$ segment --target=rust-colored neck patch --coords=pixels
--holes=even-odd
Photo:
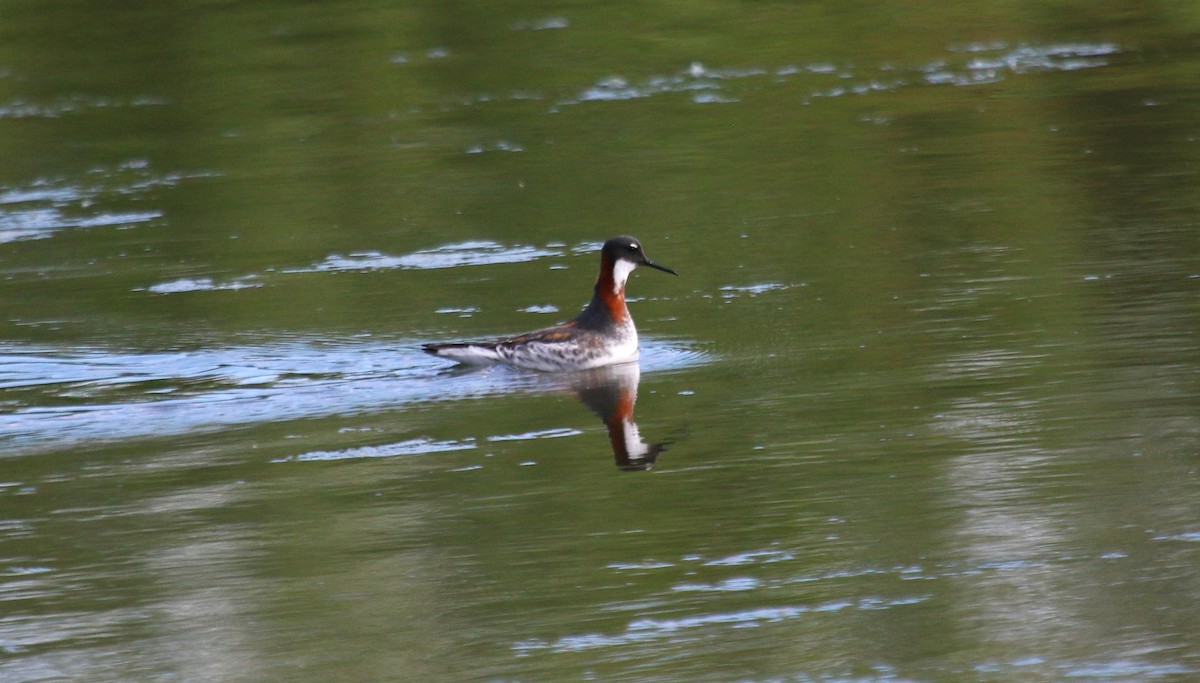
[[[619,323],[624,321],[630,316],[625,301],[625,281],[617,282],[614,278],[614,264],[610,258],[603,258],[595,292],[600,297],[613,321]]]

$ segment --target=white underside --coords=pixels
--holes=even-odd
[[[639,358],[637,332],[632,330],[620,340],[606,346],[601,350],[590,351],[576,349],[562,343],[548,343],[530,342],[514,347],[493,347],[472,345],[442,349],[437,352],[438,356],[473,365],[483,365],[506,364],[522,368],[548,372],[581,370],[635,361]]]
[[[569,343],[541,343],[532,341],[514,346],[494,346],[470,345],[444,348],[437,351],[438,356],[473,365],[509,364],[516,367],[549,372],[582,370],[635,361],[639,357],[637,332],[630,320],[618,334],[601,349],[573,346]],[[636,263],[620,258],[613,266],[614,294],[622,292],[630,275],[637,267]]]
[[[463,363],[474,365],[490,365],[504,362],[493,349],[477,346],[463,346],[436,350],[436,355]]]

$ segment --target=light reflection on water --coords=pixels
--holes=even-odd
[[[130,227],[164,218],[164,213],[161,209],[117,210],[105,208],[102,202],[125,199],[138,200],[154,190],[176,186],[181,182],[199,178],[214,177],[209,173],[156,173],[145,160],[135,159],[123,163],[114,168],[101,167],[93,168],[76,181],[54,178],[38,179],[25,186],[11,187],[0,186],[0,243],[52,238],[60,230],[108,227]]]
[[[123,69],[70,70],[85,94],[53,88],[71,50],[21,38],[6,20],[0,80],[18,95],[0,102],[5,177],[0,188],[0,282],[11,339],[0,343],[0,654],[0,678],[8,680],[1062,680],[1189,680],[1196,676],[1196,384],[1195,121],[1186,34],[1155,36],[1153,9],[1136,21],[1093,7],[1035,35],[994,41],[995,29],[930,23],[930,36],[881,41],[877,23],[857,37],[843,17],[832,34],[756,7],[743,43],[655,17],[603,36],[582,5],[560,16],[526,11],[476,17],[483,34],[378,32],[419,22],[285,5],[293,16],[210,13],[157,49],[177,60],[193,45],[215,45],[223,15],[257,77],[193,49],[182,88],[177,67],[134,54],[121,94],[101,94]],[[545,272],[593,264],[598,239],[636,226],[671,246],[686,277],[642,292],[647,334],[640,364],[568,379],[497,369],[460,372],[417,352],[418,340],[480,331],[451,328],[464,316],[486,328],[570,308]],[[780,48],[753,52],[777,20],[788,29]]]
[[[1105,67],[1123,50],[1112,43],[1093,43],[1009,46],[1003,43],[978,43],[950,49],[946,58],[917,66],[878,65],[873,69],[850,64],[838,65],[822,62],[755,67],[716,68],[694,61],[679,73],[652,75],[636,80],[618,75],[608,76],[583,89],[574,96],[555,100],[549,110],[600,102],[619,102],[672,94],[690,94],[694,104],[740,103],[740,88],[749,88],[757,81],[768,79],[778,84],[800,79],[833,81],[837,85],[817,86],[806,95],[809,99],[891,92],[919,85],[966,87],[997,83],[1010,76],[1034,72],[1073,71]],[[487,92],[458,102],[462,106],[485,106],[497,100],[553,100],[551,96],[522,90],[499,96]]]
[[[561,256],[566,252],[558,246],[504,245],[494,241],[477,240],[459,243],[446,244],[401,255],[390,255],[378,251],[354,252],[347,255],[331,254],[322,261],[307,267],[279,269],[278,273],[291,275],[335,272],[364,272],[399,269],[414,270],[446,269],[466,267],[529,262],[548,257]],[[270,272],[249,274],[224,282],[214,282],[213,278],[183,278],[151,285],[147,290],[157,294],[174,294],[204,291],[235,290],[262,286]],[[594,251],[589,243],[586,248],[578,246],[570,250],[577,253]]]
[[[309,268],[290,269],[283,272],[296,273],[356,270],[374,270],[400,268],[409,269],[436,269],[524,262],[546,257],[563,255],[561,250],[528,246],[505,246],[493,241],[472,241],[463,243],[444,245],[402,256],[391,256],[376,252],[353,253],[347,256],[331,255],[324,261]]]
[[[499,394],[572,390],[585,393],[605,384],[594,375],[559,377],[499,367],[445,373],[446,363],[419,352],[416,344],[363,342],[351,344],[292,343],[278,345],[164,353],[115,353],[98,350],[63,351],[22,346],[0,346],[0,387],[6,391],[7,413],[0,415],[0,446],[12,455],[73,445],[217,430],[225,427],[397,409],[414,403],[454,401]],[[646,340],[641,360],[620,372],[634,372],[620,379],[635,402],[639,368],[649,371],[679,370],[705,362],[707,356],[686,346]],[[474,448],[470,442],[417,440],[346,452],[347,459]],[[296,457],[301,460],[335,459],[310,453]]]

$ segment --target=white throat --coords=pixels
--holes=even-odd
[[[613,267],[613,281],[614,293],[620,293],[624,288],[629,276],[637,267],[637,263],[623,259],[618,259]]]

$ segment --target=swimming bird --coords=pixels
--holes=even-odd
[[[638,266],[647,266],[675,275],[677,271],[652,261],[646,256],[639,241],[632,236],[617,236],[606,241],[601,250],[601,264],[592,299],[577,317],[567,322],[516,336],[486,341],[439,343],[426,344],[422,347],[425,352],[467,364],[480,365],[504,364],[540,371],[565,371],[580,370],[638,360],[638,337],[634,322],[625,304],[625,288],[629,276]]]

